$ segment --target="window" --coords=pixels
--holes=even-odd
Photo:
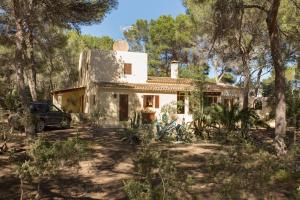
[[[223,100],[223,104],[226,106],[230,107],[233,106],[234,102],[235,101],[231,98],[227,98]]]
[[[124,66],[124,74],[127,75],[131,75],[132,73],[132,64],[128,63],[125,63]]]
[[[190,99],[189,97],[189,105],[188,103],[189,107],[189,114],[193,114],[193,109],[197,107],[196,106],[195,104],[196,104],[191,97]]]
[[[257,110],[262,110],[263,105],[262,107],[262,101],[258,99],[257,98],[254,102],[254,109]]]
[[[143,104],[144,104],[144,108],[150,107],[151,108],[159,108],[159,95],[144,95]]]
[[[204,96],[204,107],[211,106],[218,103],[218,97],[216,96]]]
[[[96,103],[96,96],[94,95],[91,96],[91,101],[92,105],[95,105]]]
[[[144,108],[149,107],[153,107],[153,100],[154,96],[152,95],[145,95],[144,98]]]
[[[184,114],[185,112],[185,94],[183,93],[178,92],[177,95],[177,114]]]

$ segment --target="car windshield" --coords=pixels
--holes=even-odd
[[[60,110],[56,107],[53,105],[51,105],[50,108],[50,112],[60,112]]]
[[[31,112],[48,112],[49,110],[49,105],[45,104],[31,104],[30,107]]]

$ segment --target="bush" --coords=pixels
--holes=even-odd
[[[74,139],[63,141],[59,141],[52,143],[48,142],[43,139],[38,139],[31,145],[28,151],[26,151],[25,155],[18,155],[12,151],[11,157],[12,161],[16,164],[16,173],[20,181],[21,185],[21,189],[23,192],[23,185],[24,181],[30,182],[37,178],[38,184],[38,193],[39,189],[40,179],[44,177],[50,177],[54,175],[58,172],[59,168],[63,166],[72,166],[77,165],[84,155],[86,148],[85,144],[78,139]],[[21,196],[22,199],[22,193]]]
[[[243,199],[247,197],[253,196],[259,199],[272,199],[271,195],[277,195],[280,193],[285,194],[288,199],[297,199],[300,197],[297,188],[300,180],[299,169],[297,171],[297,163],[300,161],[299,156],[300,151],[295,149],[291,151],[289,155],[285,157],[278,157],[274,154],[259,148],[245,141],[232,147],[224,148],[223,153],[213,155],[208,158],[208,175],[207,182],[215,184],[214,189],[219,195],[221,199]]]
[[[147,199],[151,200],[168,199],[191,199],[190,195],[187,193],[188,187],[191,183],[191,177],[187,176],[184,172],[176,168],[175,164],[170,156],[168,151],[162,151],[148,144],[143,143],[138,153],[137,158],[134,163],[135,163],[135,168],[139,175],[137,178],[124,182],[124,189],[127,194],[129,199],[134,200]]]

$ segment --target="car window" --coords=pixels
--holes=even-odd
[[[31,104],[30,107],[31,112],[33,113],[38,112],[42,112],[42,113],[44,112],[48,112],[49,110],[49,106],[46,104]]]
[[[50,107],[50,112],[60,112],[60,110],[56,107],[53,105],[51,106]]]

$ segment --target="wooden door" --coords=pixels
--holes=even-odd
[[[128,95],[120,95],[119,98],[119,120],[122,121],[128,121]]]
[[[84,113],[84,96],[81,96],[80,99],[80,112],[83,113]]]

